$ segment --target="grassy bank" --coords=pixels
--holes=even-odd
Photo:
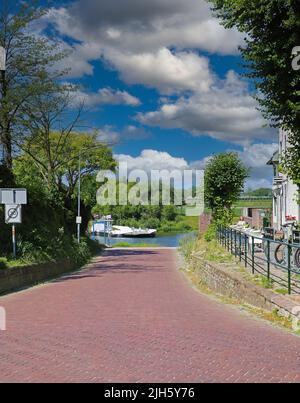
[[[130,248],[128,247],[141,248],[150,247],[153,248],[162,246],[158,244],[145,243],[141,243],[133,244],[129,242],[120,242],[115,244],[111,247],[116,248]]]
[[[248,271],[230,254],[215,240],[208,242],[203,239],[189,238],[188,237],[181,242],[180,250],[185,262],[182,270],[191,283],[202,293],[225,304],[233,305],[242,311],[246,312],[290,331],[292,330],[292,317],[283,315],[278,309],[270,310],[255,306],[247,301],[247,293],[245,293],[245,298],[240,298],[234,297],[232,293],[228,294],[217,291],[209,287],[205,276],[200,275],[195,264],[195,256],[201,260],[209,262],[213,265],[215,264],[217,268],[222,266],[238,274],[239,278],[243,281],[243,288],[248,282],[250,289],[254,285],[263,289],[271,289],[270,284],[265,277],[258,275],[253,275]],[[282,294],[281,290],[272,289],[274,294]],[[223,283],[224,279],[223,277],[219,284]],[[300,336],[300,331],[295,333]],[[214,281],[217,281],[215,276]]]
[[[75,240],[71,243],[66,244],[62,245],[57,245],[57,253],[56,255],[44,253],[32,253],[31,251],[23,252],[21,257],[17,259],[13,259],[13,258],[9,256],[5,257],[0,257],[0,269],[15,268],[19,268],[39,264],[58,261],[66,258],[71,260],[75,267],[80,267],[84,265],[89,262],[92,256],[99,254],[104,250],[104,246],[88,238],[83,238],[79,246]]]
[[[163,223],[162,224],[158,229],[158,235],[161,236],[174,235],[182,233],[187,233],[195,231],[198,231],[199,227],[199,217],[188,217],[184,215],[179,215],[175,221],[171,221]]]

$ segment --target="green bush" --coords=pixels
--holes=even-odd
[[[210,224],[204,236],[204,239],[208,242],[209,242],[213,241],[216,237],[216,225],[217,224],[214,223]]]
[[[0,270],[3,270],[8,268],[7,261],[7,259],[5,258],[0,258]]]

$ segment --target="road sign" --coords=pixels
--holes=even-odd
[[[27,203],[27,190],[25,189],[0,189],[0,204],[11,205],[26,205]]]
[[[5,220],[6,224],[21,224],[22,222],[21,205],[5,205]]]
[[[76,216],[76,224],[82,224],[82,217],[78,216],[77,218]]]

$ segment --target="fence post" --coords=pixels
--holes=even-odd
[[[268,280],[270,280],[270,241],[268,238],[267,243],[267,270]]]
[[[248,237],[246,233],[245,236],[245,243],[244,247],[245,261],[245,266],[247,269],[248,261]]]
[[[251,239],[252,237],[252,274],[255,274],[255,249],[254,238],[252,235]]]
[[[291,281],[291,259],[292,249],[290,244],[288,244],[288,292],[290,296],[292,292]]]
[[[230,230],[230,249],[232,255],[233,253],[233,232],[231,228]]]
[[[237,232],[238,231],[234,230],[234,252],[236,258],[237,256]]]
[[[242,259],[242,240],[241,233],[239,230],[239,260],[241,263]]]
[[[227,243],[226,247],[229,253],[229,230],[227,227],[226,232],[226,245]]]

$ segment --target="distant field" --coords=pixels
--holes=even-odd
[[[272,199],[264,199],[260,200],[248,200],[250,201],[245,200],[241,200],[237,202],[234,206],[235,207],[241,207],[239,208],[248,207],[267,208],[272,208]]]
[[[194,217],[183,216],[182,219],[183,222],[191,227],[192,230],[198,230],[199,226],[199,218],[198,216]]]

